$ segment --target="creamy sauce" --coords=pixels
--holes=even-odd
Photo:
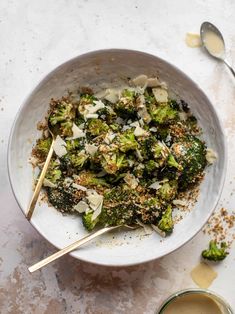
[[[202,45],[201,41],[200,36],[199,34],[189,33],[187,33],[185,39],[185,41],[188,47],[193,48],[200,47]]]
[[[191,272],[191,277],[194,282],[201,288],[208,288],[217,276],[217,274],[213,269],[213,268],[208,265],[204,263],[199,263]]]
[[[215,33],[210,31],[207,31],[204,35],[204,43],[208,51],[213,55],[217,57],[220,57],[224,55],[225,49],[223,40]]]
[[[171,303],[169,304],[163,312],[163,314],[216,314],[221,314],[223,313],[220,308],[216,301],[215,301],[211,298],[202,294],[187,294],[189,295],[184,295],[177,298]]]

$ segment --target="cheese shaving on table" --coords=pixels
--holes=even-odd
[[[164,103],[168,101],[168,94],[166,90],[160,87],[156,87],[158,88],[153,88],[152,91],[155,98],[157,102]]]
[[[58,134],[53,145],[53,150],[54,148],[55,154],[59,157],[61,157],[67,154],[66,145],[66,143]]]
[[[119,97],[119,90],[111,89],[107,89],[104,98],[105,99],[114,104],[118,101]]]

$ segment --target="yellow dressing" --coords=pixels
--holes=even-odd
[[[213,268],[208,265],[204,263],[199,263],[191,272],[191,277],[194,282],[201,288],[208,288],[217,276],[217,274],[213,269]]]
[[[205,33],[204,38],[204,43],[209,52],[213,55],[218,57],[223,56],[223,55],[225,51],[224,43],[222,39],[215,33],[210,31],[209,31]]]
[[[171,303],[169,304],[163,312],[163,314],[222,314],[222,312],[219,306],[216,301],[215,301],[211,298],[202,294],[187,294],[189,295],[184,295],[177,298]]]

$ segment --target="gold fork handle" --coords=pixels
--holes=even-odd
[[[79,240],[71,244],[57,252],[51,255],[30,267],[28,269],[31,273],[45,266],[53,261],[70,252],[76,249],[82,245],[103,234],[115,229],[119,228],[121,226],[116,226],[112,227],[106,227],[99,230],[86,236]]]
[[[42,185],[48,168],[54,150],[53,149],[54,139],[52,139],[52,143],[49,151],[45,162],[43,168],[41,172],[32,197],[28,208],[26,213],[26,217],[29,221],[31,219],[35,206],[37,202]]]

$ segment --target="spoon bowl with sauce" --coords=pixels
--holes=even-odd
[[[226,54],[225,43],[223,37],[221,33],[216,26],[209,22],[203,22],[201,26],[200,31],[200,35],[202,43],[203,46],[210,55],[219,60],[225,63],[226,65],[230,70],[234,77],[235,77],[235,72],[229,63],[226,59]]]
[[[157,314],[199,314],[203,313],[210,314],[233,314],[232,308],[228,305],[226,301],[216,294],[206,289],[187,289],[178,292],[168,298],[160,308]]]

